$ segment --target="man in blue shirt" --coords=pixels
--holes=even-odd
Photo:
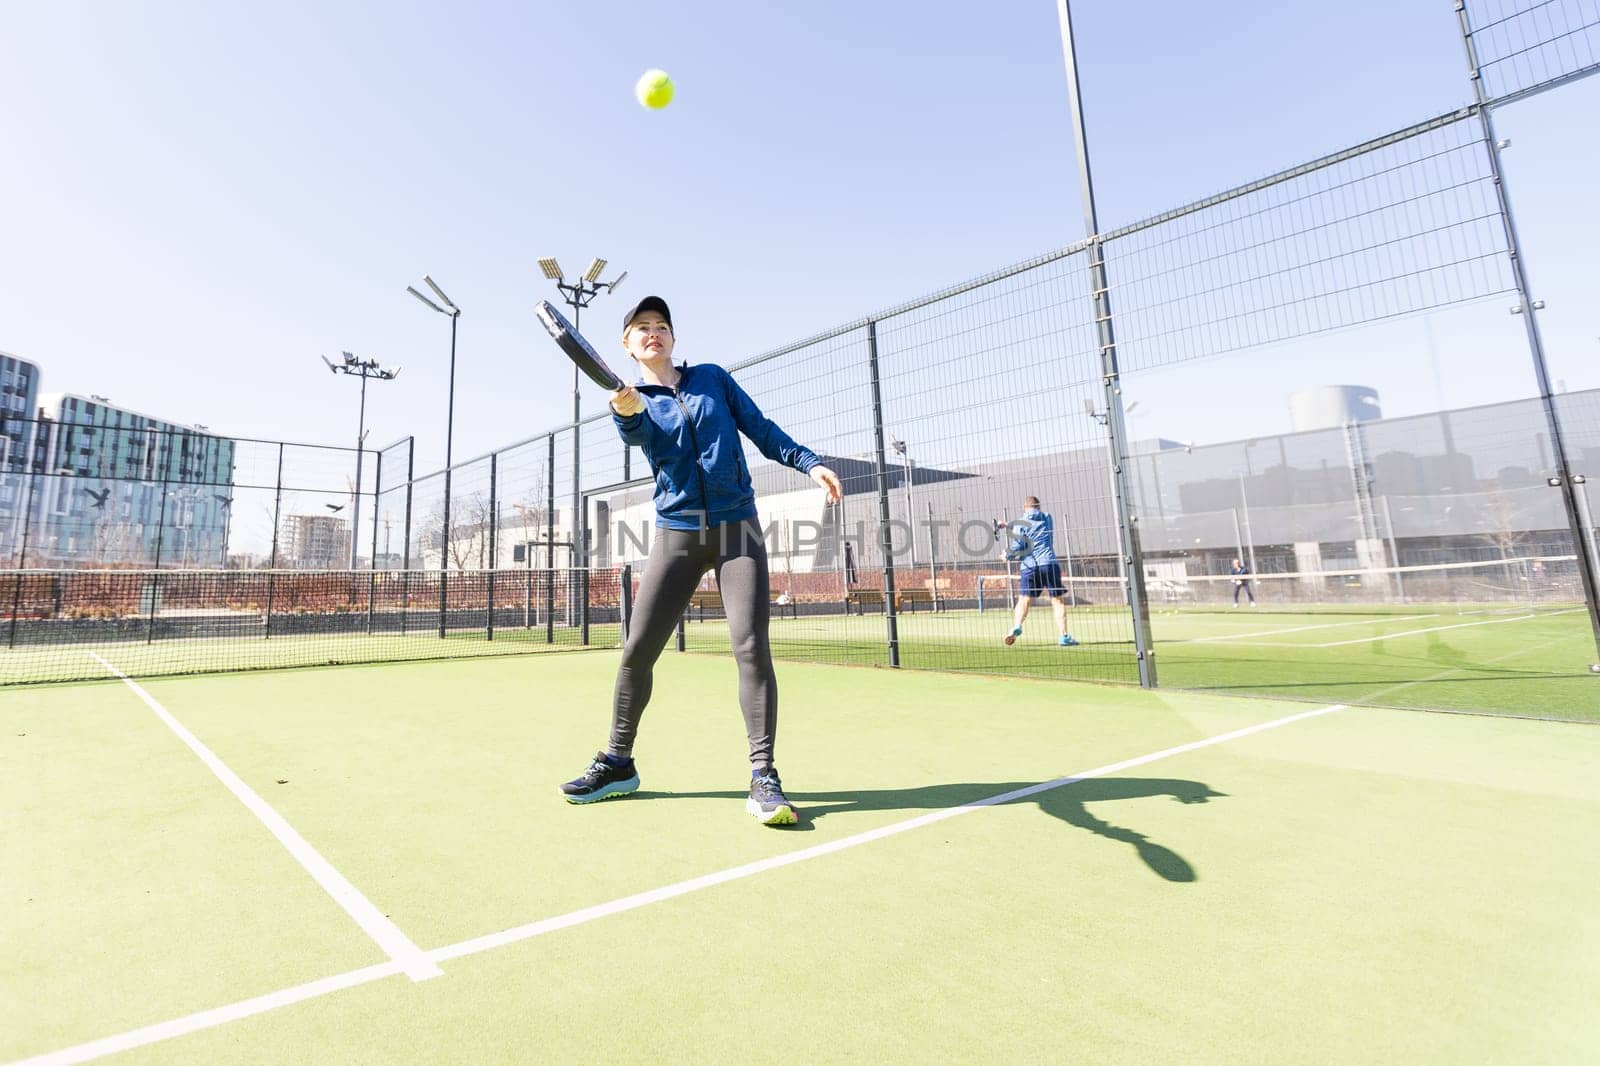
[[[1233,607],[1238,608],[1241,590],[1247,597],[1251,606],[1255,607],[1255,601],[1249,578],[1251,572],[1249,567],[1238,558],[1234,558],[1229,572],[1233,577]]]
[[[1010,647],[1023,632],[1023,625],[1035,596],[1044,595],[1051,601],[1059,634],[1059,645],[1065,647],[1079,644],[1068,632],[1066,617],[1066,595],[1059,563],[1053,549],[1053,522],[1051,516],[1041,512],[1038,497],[1028,496],[1021,517],[1009,526],[1011,539],[1003,556],[1008,560],[1021,560],[1019,597],[1016,605],[1013,627],[1004,639],[1004,644]]]

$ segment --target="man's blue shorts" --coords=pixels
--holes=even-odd
[[[1042,595],[1057,597],[1065,597],[1065,591],[1059,563],[1022,568],[1020,595],[1026,598],[1032,598]]]

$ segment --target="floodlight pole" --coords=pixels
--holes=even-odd
[[[408,292],[435,312],[447,315],[451,321],[451,338],[447,409],[446,463],[444,481],[443,525],[441,545],[441,563],[440,598],[438,634],[441,639],[445,638],[447,617],[448,569],[451,526],[450,520],[453,453],[453,416],[456,357],[457,325],[461,309],[448,298],[430,276],[425,274],[423,280],[438,298],[439,302],[434,301],[411,286],[406,287]]]
[[[1128,452],[1124,410],[1103,246],[1099,231],[1071,23],[1069,0],[1057,0],[1077,156],[1088,249],[1091,285],[1105,393],[1106,422],[1112,457],[1113,498],[1119,533],[1119,553],[1125,575],[1125,588],[1131,615],[1141,688],[1157,686],[1157,676],[1144,580],[1142,551],[1130,507],[1131,479],[1122,459]]]
[[[587,541],[586,516],[580,515],[581,447],[579,427],[581,415],[580,379],[578,368],[574,363],[572,397],[572,444],[571,511],[572,519],[571,536],[574,567],[587,566]],[[581,333],[581,310],[591,304],[597,295],[611,291],[622,281],[622,274],[609,282],[601,282],[584,275],[570,283],[561,276],[553,279],[565,302],[573,309],[573,328]],[[600,267],[604,261],[596,261],[595,268]]]
[[[382,368],[374,358],[358,359],[345,352],[345,361],[338,364],[324,358],[333,373],[360,377],[361,382],[358,425],[356,474],[352,494],[351,556],[350,569],[357,570],[360,502],[365,436],[364,421],[366,384],[369,379],[392,380],[399,375],[399,368]]]

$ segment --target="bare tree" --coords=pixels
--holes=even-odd
[[[463,520],[452,523],[450,543],[451,557],[457,569],[471,569],[468,564],[476,554],[476,569],[487,569],[488,534],[492,518],[489,497],[480,489],[472,493],[458,505],[456,512]]]
[[[1525,563],[1517,559],[1530,538],[1530,531],[1526,529],[1527,517],[1510,493],[1498,485],[1485,493],[1485,511],[1491,527],[1481,535],[1497,550],[1504,567],[1505,579],[1508,583],[1525,587],[1529,578]]]

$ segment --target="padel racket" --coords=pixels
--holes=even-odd
[[[561,349],[586,376],[606,390],[613,392],[624,387],[624,381],[607,366],[591,345],[561,313],[548,301],[541,300],[535,308],[535,314]]]

